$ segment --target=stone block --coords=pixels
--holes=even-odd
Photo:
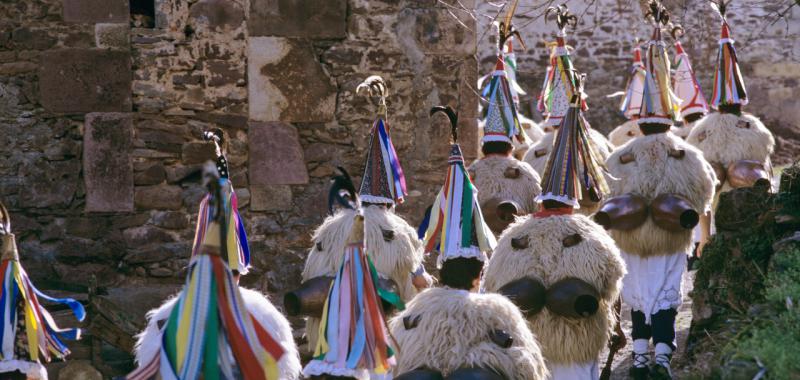
[[[134,174],[134,185],[154,185],[159,184],[165,180],[166,176],[166,172],[163,164],[159,163],[155,163],[145,169]]]
[[[292,200],[293,198],[291,187],[287,185],[269,185],[265,186],[250,186],[250,208],[254,211],[287,211],[293,208]]]
[[[80,163],[76,160],[58,161],[48,161],[40,157],[33,162],[24,162],[20,168],[19,175],[21,179],[19,197],[19,206],[25,208],[62,208],[68,206],[73,201],[79,182]]]
[[[85,380],[102,380],[102,374],[97,369],[92,366],[90,361],[79,360],[81,361],[70,361],[64,368],[59,371],[59,380],[72,380],[76,379]]]
[[[63,17],[65,22],[96,23],[110,22],[113,23],[125,23],[129,22],[129,0],[63,0]]]
[[[337,89],[323,69],[309,42],[304,40],[269,37],[252,37],[248,43],[248,73],[249,115],[251,120],[263,121],[308,122],[326,122],[334,119]]]
[[[249,151],[249,184],[257,186],[275,185],[308,184],[308,175],[303,156],[303,150],[300,144],[298,134],[295,128],[289,124],[278,122],[261,123],[251,121],[248,133]]]
[[[91,113],[86,116],[85,122],[83,168],[86,191],[86,212],[121,212],[133,210],[133,168],[131,156],[133,130],[131,114],[122,113]]]
[[[47,111],[58,113],[119,112],[131,111],[131,87],[132,77],[130,52],[94,49],[63,49],[45,52],[42,56],[39,72],[39,91],[41,103]]]
[[[194,142],[190,142],[183,144],[182,153],[182,161],[184,165],[201,164],[210,160],[214,161],[216,157],[215,149],[213,144],[206,142],[196,141]]]
[[[436,54],[453,55],[465,57],[474,55],[476,50],[476,23],[472,18],[461,15],[461,11],[451,13],[445,8],[405,8],[399,14],[395,28],[402,45],[411,44],[424,54]],[[454,19],[453,14],[460,15],[458,20]]]
[[[268,36],[303,37],[321,39],[336,39],[346,37],[347,5],[347,0],[251,0],[250,5],[250,13],[248,21],[249,35],[254,36]]]
[[[191,6],[189,16],[202,23],[205,23],[210,28],[229,28],[234,29],[241,25],[244,21],[244,12],[238,3],[228,0],[201,0]]]
[[[99,23],[95,25],[95,43],[98,48],[104,48],[126,50],[130,48],[130,27],[128,23]]]
[[[152,210],[152,209],[161,210],[177,210],[181,208],[182,202],[182,190],[180,186],[164,185],[157,185],[155,186],[146,186],[136,187],[134,193],[134,203],[137,209]]]

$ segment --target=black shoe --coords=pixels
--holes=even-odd
[[[649,375],[650,371],[648,367],[631,367],[629,371],[630,378],[634,380],[646,380],[650,379]]]
[[[655,380],[672,380],[670,369],[664,366],[658,364],[654,364],[650,371],[650,379]]]

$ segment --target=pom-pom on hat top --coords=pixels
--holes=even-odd
[[[711,98],[711,103],[714,108],[724,112],[730,107],[735,109],[748,103],[748,98],[742,75],[740,71],[737,55],[734,45],[734,41],[731,36],[730,29],[725,15],[727,6],[731,1],[719,0],[718,3],[710,2],[711,6],[721,18],[721,33],[714,80],[713,92]]]
[[[679,113],[680,100],[674,94],[671,89],[670,64],[665,42],[663,41],[661,27],[669,23],[669,15],[664,7],[656,1],[651,1],[648,15],[654,22],[654,30],[647,47],[645,66],[646,71],[642,105],[638,121],[639,125],[671,125],[678,119]],[[643,130],[646,135],[648,131]]]
[[[446,260],[457,258],[474,258],[483,262],[487,260],[486,252],[492,251],[496,245],[496,240],[490,229],[484,220],[477,197],[478,190],[472,182],[464,165],[464,160],[461,149],[457,141],[457,129],[458,117],[451,107],[438,106],[431,109],[431,116],[438,112],[446,113],[451,124],[452,143],[448,160],[449,164],[445,181],[431,209],[430,220],[424,238],[424,245],[427,253],[438,250],[440,254],[437,262],[440,266]]]
[[[641,49],[637,40],[633,50],[633,62],[629,72],[629,76],[622,101],[619,108],[621,113],[629,120],[633,120],[639,117],[642,102],[645,77],[645,67],[642,58]]]
[[[567,205],[567,209],[560,213],[571,213],[571,209],[580,207],[579,200],[588,198],[598,202],[609,190],[604,177],[604,164],[596,147],[589,136],[589,127],[582,113],[582,99],[583,94],[582,85],[585,79],[579,78],[573,91],[574,95],[571,101],[569,110],[560,127],[556,132],[553,149],[548,159],[542,178],[542,193],[536,199],[544,204],[546,209],[534,215],[539,217],[553,215],[553,211],[548,211],[550,203],[562,207]]]
[[[575,94],[573,92],[576,86],[575,70],[568,50],[565,43],[567,25],[575,26],[577,22],[577,17],[570,13],[565,4],[560,6],[548,8],[545,14],[546,20],[550,13],[554,15],[559,30],[556,37],[556,43],[551,53],[549,66],[546,74],[542,92],[539,97],[538,108],[545,118],[541,127],[559,127],[569,109],[571,100]],[[585,99],[582,99],[581,108],[587,110]]]
[[[703,93],[695,74],[692,68],[688,54],[684,50],[679,38],[683,33],[683,29],[677,25],[672,31],[672,35],[675,40],[674,45],[676,53],[672,78],[672,83],[675,95],[680,99],[680,115],[684,122],[690,122],[698,119],[708,112],[708,104]]]
[[[396,205],[403,202],[407,193],[406,180],[397,153],[390,137],[388,125],[386,121],[387,113],[386,103],[387,87],[383,79],[379,76],[374,75],[369,77],[357,87],[356,92],[379,97],[378,110],[378,115],[371,128],[369,142],[359,195],[364,203]]]

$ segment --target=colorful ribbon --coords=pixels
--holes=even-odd
[[[511,143],[515,136],[519,142],[525,142],[524,132],[520,124],[516,108],[511,90],[511,86],[506,72],[502,54],[497,57],[497,63],[489,84],[484,90],[483,95],[488,98],[487,112],[484,127],[484,132],[483,141],[498,141]]]
[[[220,183],[223,188],[223,193],[228,199],[224,203],[228,230],[227,237],[227,250],[228,254],[227,261],[230,269],[244,275],[249,272],[251,260],[247,236],[243,220],[240,215],[238,209],[238,199],[231,183],[227,178],[221,178]],[[209,204],[211,199],[211,194],[207,194],[201,201],[198,212],[198,216],[192,252],[192,258],[199,253],[204,240],[206,231],[213,218],[209,208]]]
[[[730,36],[730,32],[727,22],[723,20],[721,38],[719,42],[719,47],[717,61],[714,79],[714,86],[712,96],[712,104],[715,109],[719,109],[719,105],[727,105],[736,104],[745,105],[748,103],[748,99],[742,75],[740,71],[733,39]]]

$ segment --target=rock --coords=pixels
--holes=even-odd
[[[182,230],[188,227],[189,223],[188,217],[185,213],[181,212],[164,211],[154,212],[152,219],[153,224],[159,227],[175,230]]]
[[[440,54],[453,55],[465,57],[475,54],[476,34],[467,28],[475,29],[475,20],[469,17],[463,16],[462,12],[451,12],[446,8],[414,8],[408,7],[399,12],[396,29],[405,31],[407,25],[414,32],[410,35],[406,34],[398,35],[400,39],[413,38],[414,46],[427,55],[432,54],[436,55]],[[453,18],[460,14],[462,14],[458,21]]]
[[[103,22],[124,23],[129,22],[129,11],[128,0],[63,0],[63,17],[65,22],[98,23]]]
[[[186,165],[199,164],[205,163],[205,162],[210,160],[215,161],[216,157],[215,148],[213,144],[201,141],[195,141],[183,144],[182,151],[182,163]]]
[[[132,80],[130,52],[98,49],[62,49],[48,51],[42,54],[39,72],[39,93],[42,106],[48,111],[56,113],[120,112],[131,111],[131,86]]]
[[[98,48],[103,48],[125,50],[130,49],[130,26],[126,23],[99,23],[95,25],[95,43]]]
[[[310,44],[302,40],[270,37],[251,37],[248,41],[248,77],[249,111],[250,119],[260,121],[309,122],[324,122],[333,120],[336,103],[336,88],[321,66]]]
[[[282,211],[291,210],[293,206],[292,201],[292,194],[291,187],[286,185],[271,185],[266,186],[251,186],[250,190],[251,195],[250,204],[251,211]]]
[[[12,76],[26,73],[31,72],[36,70],[38,66],[32,62],[13,62],[0,64],[0,74],[6,76]]]
[[[69,206],[72,202],[78,186],[80,168],[80,164],[77,160],[63,161],[47,161],[40,157],[33,162],[25,162],[20,166],[19,176],[22,180],[21,185],[21,191],[19,195],[19,206],[25,208],[63,208]]]
[[[133,168],[131,159],[132,123],[130,114],[116,113],[92,113],[87,115],[85,123],[83,168],[84,172],[84,181],[86,188],[86,212],[133,211],[133,206],[134,185]]]
[[[98,220],[97,218],[75,217],[70,217],[65,219],[64,226],[66,228],[65,232],[70,235],[87,239],[97,239],[105,235],[108,231],[109,224],[102,220]]]
[[[146,210],[150,209],[161,210],[176,210],[180,209],[182,202],[182,190],[179,186],[167,185],[157,185],[155,186],[136,186],[134,193],[134,203],[137,209],[142,209]]]
[[[250,15],[248,21],[248,31],[251,36],[266,36],[299,37],[322,39],[346,38],[347,0],[251,0],[250,5]]]
[[[160,278],[169,277],[173,276],[174,272],[171,270],[167,268],[162,267],[158,267],[153,269],[149,271],[150,276]]]
[[[165,180],[166,176],[166,172],[164,167],[162,163],[153,164],[144,170],[134,174],[134,178],[133,180],[135,185],[154,185],[159,184]]]
[[[124,240],[127,247],[136,248],[147,245],[170,242],[174,241],[174,238],[167,232],[157,227],[147,225],[130,228],[123,231]]]
[[[227,28],[234,29],[241,25],[244,21],[244,13],[240,6],[235,2],[227,0],[201,0],[191,6],[189,16],[197,22],[206,24],[210,28]]]
[[[249,184],[259,186],[273,185],[306,184],[309,179],[301,145],[295,128],[291,125],[279,122],[262,123],[252,122],[248,131],[249,153]]]
[[[210,87],[219,87],[227,85],[236,85],[237,81],[244,80],[244,70],[237,67],[236,63],[219,60],[210,60],[206,62],[206,67],[210,75],[205,84]]]
[[[137,265],[159,262],[181,257],[189,257],[191,250],[191,246],[189,243],[180,242],[176,243],[171,243],[159,244],[154,247],[132,250],[123,258],[128,264]]]
[[[189,166],[180,165],[170,166],[166,168],[166,175],[167,181],[171,184],[182,182],[190,177],[196,176],[196,178],[199,182],[201,175],[202,165],[198,164],[193,165],[187,165]]]
[[[64,368],[59,371],[58,380],[102,380],[103,378],[101,373],[91,365],[89,361],[79,360],[81,361],[69,361]]]

